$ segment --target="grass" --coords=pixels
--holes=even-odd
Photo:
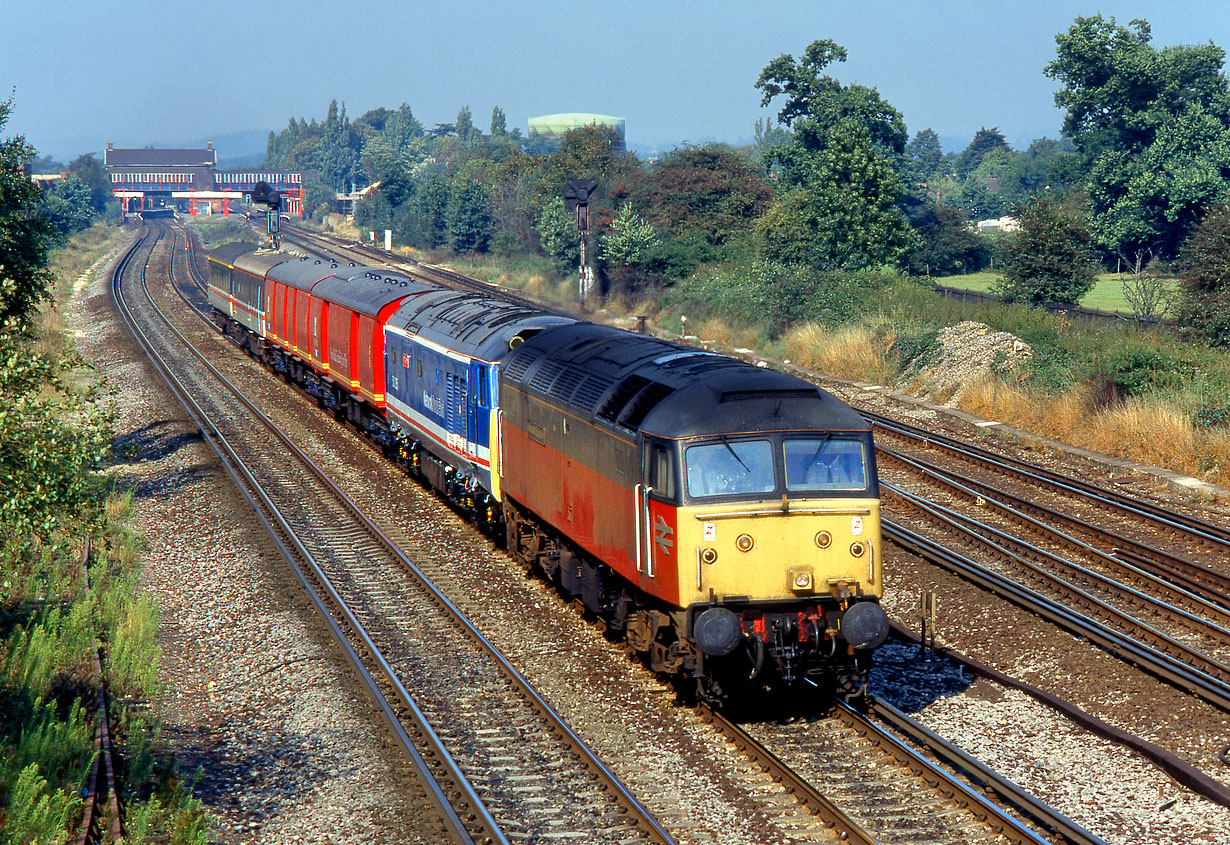
[[[1102,273],[1098,275],[1094,287],[1084,296],[1079,304],[1083,307],[1103,311],[1131,314],[1132,310],[1123,293],[1124,282],[1132,279],[1128,274]],[[1001,278],[997,272],[983,271],[971,274],[935,277],[931,280],[936,284],[947,287],[990,294],[992,286]],[[1171,290],[1177,289],[1177,280],[1170,280]]]

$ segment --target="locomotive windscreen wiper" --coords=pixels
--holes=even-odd
[[[735,451],[724,436],[719,440],[735,459],[744,469],[744,470],[750,474],[751,472],[750,468],[746,465]]]
[[[820,440],[814,453],[806,466],[810,466],[815,463],[815,462],[825,445],[832,436],[832,432],[826,432]]]

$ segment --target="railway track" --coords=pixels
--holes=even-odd
[[[441,828],[455,841],[502,842],[556,834],[587,841],[673,841],[642,806],[633,799],[524,680],[432,586],[419,579],[416,568],[281,431],[195,350],[144,290],[148,304],[133,308],[121,270],[115,286],[116,305],[257,510],[259,516],[312,595],[337,637],[344,631],[361,646],[344,646],[355,666],[364,665],[365,687],[387,699],[381,708],[408,756],[430,775],[428,791],[439,808]],[[270,442],[281,443],[271,455]]]
[[[765,767],[842,839],[912,842],[939,841],[1042,841],[1037,834],[987,802],[960,781],[941,774],[929,763],[918,763],[918,755],[886,736],[875,741],[898,749],[895,764],[845,767],[841,770],[860,784],[860,789],[844,792],[845,802],[863,809],[862,816],[871,820],[865,828],[821,796],[806,780],[779,765],[770,764]],[[961,761],[965,772],[975,772],[979,790],[1000,783],[996,793],[1014,799],[1032,821],[1055,837],[1058,831],[1068,831],[1056,841],[1093,842],[1097,839],[948,745],[931,735],[936,748],[946,748],[940,758]],[[810,735],[792,744],[793,749],[811,746],[811,757],[827,749],[846,758],[862,759],[862,755],[849,753],[851,745],[858,741],[834,739],[820,740]],[[762,747],[752,753],[754,743],[747,734],[723,719],[723,732],[757,760],[772,760],[774,755]],[[899,829],[901,819],[916,814],[930,815],[935,806],[944,808],[936,819],[904,836]],[[913,770],[911,777],[921,792],[935,795],[920,801],[917,794],[899,787],[901,776]],[[898,724],[912,725],[911,734],[916,737],[927,736],[927,730],[903,716]],[[835,729],[836,733],[868,733],[868,728],[861,724],[856,728]],[[858,714],[847,713],[842,724],[858,723]],[[871,832],[877,828],[889,837],[885,840]],[[1013,831],[1004,840],[1004,830]],[[884,798],[895,791],[895,799]],[[849,774],[858,768],[858,777]],[[830,780],[825,784],[838,789]],[[344,261],[349,257],[337,252]]]
[[[705,718],[825,820],[843,841],[874,843],[963,843],[996,842],[1023,843],[1056,842],[1091,845],[1102,840],[888,704],[873,700],[866,715],[840,702],[830,719],[754,723],[740,726],[708,707],[702,707]],[[842,805],[853,808],[847,812],[834,803],[834,795]]]
[[[1063,508],[1047,507],[1032,503],[1030,499],[1009,493],[1005,497],[1005,506],[1030,515],[1039,523],[1044,523],[1050,509],[1069,521],[1057,520],[1073,537],[1070,547],[1111,558],[1106,562],[1108,566],[1123,567],[1124,563],[1139,568],[1145,581],[1164,582],[1181,588],[1184,584],[1184,577],[1175,575],[1175,569],[1167,569],[1155,560],[1152,567],[1139,565],[1139,561],[1133,561],[1133,555],[1144,558],[1148,546],[1129,533],[1096,535],[1097,526],[1090,521],[1070,518]],[[1200,678],[1200,673],[1184,672],[1181,664],[1177,669],[1156,654],[1157,649],[1139,647],[1130,637],[1116,638],[1113,631],[1108,637],[1105,630],[1099,630],[1096,623],[1086,628],[1083,623],[1093,620],[1079,620],[1080,614],[1074,614],[1060,603],[1053,601],[1048,605],[1044,600],[1032,605],[1033,597],[1017,602],[1041,609],[1038,613],[1083,636],[1100,643],[1110,651],[1144,667],[1183,688],[1194,691],[1216,702],[1221,695],[1216,682],[1202,690],[1202,684],[1207,678]],[[967,491],[973,491],[973,501],[982,501],[981,507],[985,507],[989,497],[1002,492],[1001,488],[971,474],[963,475],[945,468],[936,461],[920,457],[918,450],[931,451],[930,440],[939,436],[929,433],[921,433],[921,439],[915,439],[914,455],[903,449],[899,451],[905,461],[914,461],[915,471],[928,472],[947,476],[948,494],[955,494],[953,485],[966,487]],[[1218,526],[1173,514],[1172,520],[1164,508],[1153,506],[1149,519],[1157,531],[1164,531],[1173,538],[1185,536],[1184,531],[1193,530],[1208,536],[1199,539],[1200,544],[1209,544],[1210,549],[1214,549],[1218,543]],[[1128,514],[1136,513],[1129,506],[1135,500],[1112,491],[1103,491],[1084,482],[1066,483],[1063,476],[1039,469],[1039,474],[1049,478],[1048,488],[1065,489],[1071,487],[1085,495],[1088,502],[1099,503],[1102,492],[1122,501],[1116,511],[1125,515],[1121,519],[1128,520]],[[1209,589],[1210,584],[1215,584],[1215,578],[1204,573],[1216,573],[1214,568],[1198,566],[1195,572],[1202,578],[1193,577],[1188,580],[1197,583],[1204,578],[1203,593],[1198,588],[1191,591],[1197,595],[1196,604],[1204,603],[1204,610],[1213,615],[1223,613],[1225,606],[1216,593],[1216,589]],[[1053,841],[1068,841],[1067,837],[1056,832],[1049,823],[1041,822],[1029,811],[1025,811],[1026,817]],[[1017,460],[1015,475],[1026,483],[1031,483],[1032,473],[1036,468]],[[903,545],[915,550],[922,549],[919,536],[911,536],[908,530],[897,534]],[[952,442],[943,451],[947,454],[965,455],[969,450],[956,440],[941,438]],[[1029,596],[1032,590],[1026,588],[1013,590],[1007,593],[1017,598]],[[980,791],[985,787],[995,792],[995,787],[990,787],[976,775],[972,775]],[[821,744],[811,744],[811,753],[803,753],[804,758],[813,758]],[[799,795],[806,791],[806,787],[791,785],[789,790]],[[1219,801],[1224,801],[1225,795],[1214,785],[1211,791],[1218,792],[1218,796],[1209,796]],[[1172,593],[1171,597],[1176,598],[1181,605],[1185,600],[1182,593]],[[914,812],[927,812],[925,802],[923,807],[915,806]],[[388,257],[379,251],[379,257],[372,260],[386,261]],[[895,526],[886,526],[886,533],[892,536]],[[1058,530],[1043,528],[1054,535],[1060,534]],[[984,584],[993,583],[994,579],[982,579]],[[882,432],[877,432],[877,438],[883,442]],[[828,821],[824,824],[833,824],[836,831],[838,823]],[[1006,464],[1012,464],[1012,459],[1005,459]],[[895,422],[889,421],[890,426],[898,426]],[[1095,547],[1095,552],[1089,552],[1090,547]],[[1208,795],[1209,790],[1198,790]],[[975,824],[978,829],[982,829],[983,825]],[[1170,663],[1183,663],[1181,659]],[[874,419],[877,415],[865,415]],[[1144,512],[1149,513],[1150,508],[1146,507]],[[801,748],[807,748],[808,744],[804,743]],[[1081,486],[1088,489],[1081,492]],[[1155,663],[1161,670],[1155,670]],[[744,740],[739,740],[740,748]],[[803,801],[811,807],[811,802]],[[944,798],[951,802],[953,798]],[[853,832],[846,836],[855,836]],[[966,563],[973,563],[967,558]]]

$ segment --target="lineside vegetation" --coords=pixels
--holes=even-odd
[[[205,843],[210,821],[157,740],[156,705],[163,690],[158,678],[157,609],[137,588],[140,540],[127,528],[133,501],[101,472],[110,462],[114,415],[104,386],[75,351],[57,308],[80,278],[99,268],[98,253],[107,254],[124,239],[120,231],[100,225],[87,228],[98,212],[57,218],[46,213],[47,197],[24,172],[35,152],[20,137],[0,139],[0,843],[63,843],[73,837],[80,822],[82,793],[93,758],[99,690],[105,685],[112,700],[112,722],[120,756],[118,788],[127,811],[128,842]],[[0,103],[0,132],[12,108],[9,101]],[[105,677],[97,676],[95,654],[104,654]],[[81,565],[88,542],[88,580]]]

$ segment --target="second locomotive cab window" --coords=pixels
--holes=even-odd
[[[773,492],[776,486],[772,445],[768,440],[736,441],[724,441],[688,447],[685,454],[688,495],[694,497],[756,494]]]
[[[786,438],[784,445],[786,484],[788,490],[864,490],[867,483],[862,441],[823,436],[804,438]]]

